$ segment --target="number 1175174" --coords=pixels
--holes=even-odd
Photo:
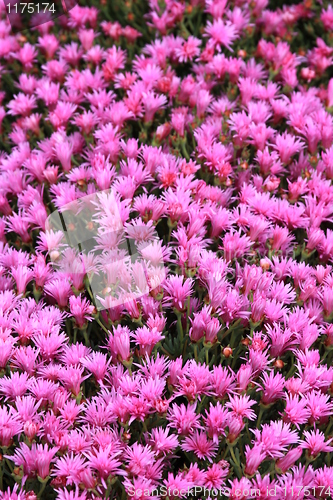
[[[54,3],[28,3],[18,2],[20,3],[11,4],[9,3],[6,5],[8,13],[9,14],[13,13],[18,14],[29,13],[29,14],[50,12],[54,14],[56,11]]]
[[[296,485],[282,488],[284,491],[285,496],[290,495],[297,498],[297,497],[306,498],[308,497],[313,498],[332,498],[331,493],[331,488],[326,486],[308,486]],[[332,492],[333,494],[333,489]]]

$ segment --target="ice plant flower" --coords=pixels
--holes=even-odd
[[[215,495],[217,489],[230,499],[265,498],[332,498],[333,469],[328,465],[332,446],[333,332],[333,117],[332,41],[333,9],[329,2],[254,2],[215,0],[109,2],[108,9],[94,0],[88,5],[69,3],[64,14],[42,23],[44,14],[35,12],[29,17],[30,31],[25,33],[26,14],[0,8],[0,500],[125,498],[136,500]]]

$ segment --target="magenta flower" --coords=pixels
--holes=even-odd
[[[305,440],[301,441],[300,445],[302,449],[307,449],[310,456],[315,457],[322,451],[329,452],[333,450],[333,447],[328,444],[333,440],[331,439],[325,442],[325,435],[317,429],[318,430],[312,431],[304,431]]]
[[[189,452],[191,451],[200,459],[208,460],[210,463],[216,455],[217,445],[208,439],[205,433],[197,431],[192,435],[194,436],[186,437],[181,446],[183,450]]]
[[[32,13],[30,34],[25,35],[22,14],[1,10],[0,33],[0,233],[0,402],[1,500],[32,500],[51,497],[67,500],[127,497],[134,500],[203,496],[222,488],[229,499],[266,498],[332,498],[333,468],[325,465],[333,448],[329,425],[332,414],[333,276],[333,151],[332,6],[308,1],[295,5],[267,5],[267,1],[181,0],[124,2],[113,0],[110,21],[103,6],[67,4],[66,14],[44,23],[43,13]]]
[[[213,23],[209,22],[207,24],[206,32],[205,36],[210,37],[210,42],[214,46],[221,52],[221,46],[227,47],[232,52],[231,45],[235,39],[239,36],[235,27],[229,20],[225,24],[221,18],[220,19],[214,20]]]

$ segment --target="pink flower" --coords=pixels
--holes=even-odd
[[[81,293],[78,297],[72,296],[69,299],[70,310],[72,315],[73,315],[78,326],[81,329],[88,319],[89,322],[93,319],[91,315],[94,311],[94,306],[90,304],[88,300],[84,298],[81,298]]]
[[[286,164],[290,161],[292,156],[296,153],[301,151],[305,146],[302,141],[287,133],[276,136],[275,141],[275,146],[274,146],[278,153],[280,157],[282,162]]]
[[[230,21],[225,22],[220,18],[212,22],[208,21],[207,26],[205,30],[205,36],[209,37],[211,44],[218,49],[219,53],[221,50],[221,46],[227,47],[232,52],[231,45],[235,39],[239,37],[239,36],[235,27]]]
[[[64,307],[68,305],[69,296],[72,295],[71,285],[65,277],[61,279],[55,279],[49,282],[45,285],[44,290],[46,294],[54,298],[57,303],[60,307]]]
[[[77,485],[75,490],[69,491],[67,489],[61,490],[57,490],[58,496],[58,500],[85,500],[87,499],[86,492],[80,492],[80,491]]]
[[[217,445],[212,441],[208,440],[206,434],[202,432],[195,431],[193,435],[189,437],[186,437],[184,441],[181,445],[183,450],[189,452],[191,451],[200,459],[208,460],[210,463],[216,455],[217,449]]]
[[[155,95],[154,92],[150,91],[142,94],[143,99],[142,101],[144,109],[145,114],[144,115],[144,120],[147,124],[147,122],[151,122],[154,118],[155,113],[160,109],[164,108],[166,103],[166,97],[163,95]]]
[[[14,461],[17,466],[23,466],[24,476],[30,478],[34,472],[42,479],[45,479],[50,473],[50,465],[54,458],[55,455],[59,449],[57,446],[49,449],[47,445],[32,443],[31,450],[25,443],[21,443],[20,447],[15,452],[14,456],[8,456],[7,458]]]
[[[222,248],[224,252],[225,258],[228,261],[243,256],[252,244],[247,236],[241,236],[241,233],[235,233],[232,231],[226,235],[223,239],[223,244]]]
[[[200,51],[199,46],[201,45],[201,41],[193,36],[189,36],[189,37],[183,44],[181,48],[177,48],[176,51],[176,55],[178,58],[179,62],[185,62],[193,60],[193,58],[199,55]]]
[[[175,402],[169,410],[168,414],[168,418],[169,424],[171,428],[176,428],[179,434],[188,435],[193,429],[201,427],[199,423],[200,416],[196,414],[196,404],[186,406],[182,403],[179,407]]]
[[[255,400],[251,400],[249,396],[243,395],[245,396],[229,396],[229,400],[225,406],[231,409],[232,413],[240,417],[245,418],[252,420],[255,418],[255,414],[251,407],[255,404]]]
[[[293,423],[298,429],[300,425],[306,423],[311,413],[307,406],[307,402],[306,398],[297,396],[297,395],[293,396],[287,394],[286,397],[285,420],[288,422]]]
[[[84,452],[84,456],[87,458],[89,467],[96,471],[104,484],[106,479],[111,475],[119,475],[124,476],[127,474],[121,468],[121,462],[117,459],[119,452],[112,453],[112,445],[108,445],[108,446],[104,448],[100,447],[99,448],[89,452]]]
[[[222,407],[218,401],[215,407],[211,404],[209,410],[210,411],[206,410],[206,415],[204,418],[205,423],[208,435],[212,439],[215,444],[218,444],[219,437],[225,435],[225,429],[228,423],[228,411]]]
[[[276,466],[284,473],[290,468],[299,460],[302,455],[303,451],[301,446],[298,446],[298,447],[290,449],[286,455],[278,459],[276,463]]]
[[[331,439],[325,442],[325,435],[317,429],[318,430],[312,431],[304,431],[305,440],[301,441],[300,446],[301,448],[309,450],[309,456],[315,457],[321,452],[329,452],[333,451],[333,447],[328,444],[333,440]]]
[[[4,407],[0,409],[0,442],[2,447],[6,448],[10,446],[14,436],[20,434],[22,431],[22,425],[19,420],[18,416],[12,408],[6,409],[8,408]]]
[[[263,385],[263,392],[261,400],[263,405],[267,405],[271,404],[285,395],[283,391],[285,381],[281,374],[277,373],[275,375],[272,370],[270,373],[264,372],[262,379]]]
[[[186,305],[186,301],[190,296],[192,292],[192,288],[193,284],[191,279],[187,278],[184,282],[184,276],[170,276],[164,284],[164,289],[166,293],[166,304],[175,308],[179,311],[183,311]]]
[[[27,70],[31,69],[36,60],[37,56],[37,52],[35,48],[29,43],[25,43],[19,50],[18,52],[13,54],[14,57],[20,61],[20,62],[23,66],[25,70]]]
[[[170,434],[169,429],[155,428],[151,431],[151,436],[149,442],[152,449],[156,454],[156,456],[161,454],[166,455],[172,452],[177,448],[179,443],[176,435]]]
[[[254,475],[258,469],[258,468],[263,461],[267,457],[267,453],[265,452],[261,443],[255,445],[251,449],[250,446],[246,445],[246,449],[245,453],[246,459],[246,467],[244,472],[250,476]]]

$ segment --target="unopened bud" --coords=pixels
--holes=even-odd
[[[268,271],[270,268],[271,263],[268,258],[264,258],[260,260],[260,266],[264,271]]]
[[[233,350],[229,347],[225,347],[223,350],[223,354],[226,358],[230,358],[228,357],[232,356]]]
[[[123,439],[127,441],[129,441],[131,437],[131,434],[130,433],[125,431],[123,434]]]
[[[318,162],[318,158],[314,155],[312,155],[309,160],[310,160],[310,164],[313,166],[316,166]]]
[[[34,438],[39,429],[39,425],[30,420],[29,420],[25,422],[24,427],[24,432],[27,437],[31,440]]]
[[[56,262],[59,259],[60,255],[59,251],[55,250],[54,250],[50,252],[50,258],[52,262]]]
[[[159,399],[155,402],[155,407],[158,412],[159,413],[161,414],[166,413],[169,407],[169,403],[167,400]]]
[[[284,367],[284,363],[281,359],[277,359],[274,363],[274,367],[278,369],[282,369]]]
[[[26,500],[37,500],[37,496],[33,491],[29,491],[31,492],[28,492],[26,496]]]

